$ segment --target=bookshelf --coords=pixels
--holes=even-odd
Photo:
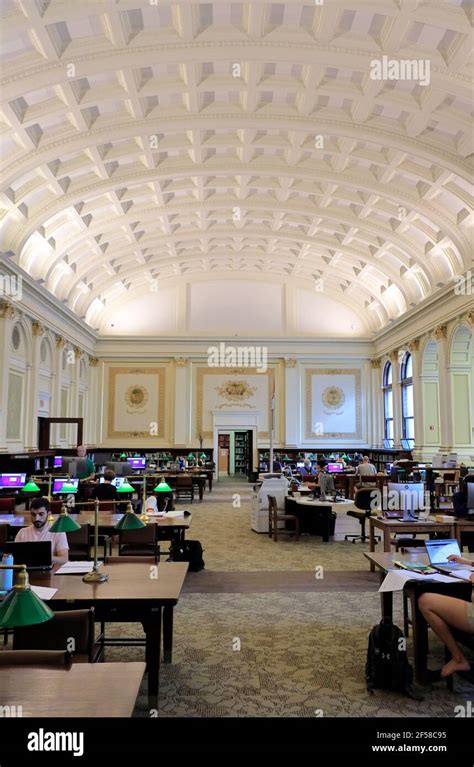
[[[236,474],[247,474],[248,470],[248,436],[246,432],[235,432],[234,465]]]

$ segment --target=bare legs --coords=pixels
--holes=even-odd
[[[450,630],[450,626],[471,634],[472,630],[469,624],[467,614],[467,601],[432,593],[423,593],[417,603],[426,621],[450,651],[452,659],[442,667],[441,676],[446,677],[458,671],[469,670],[470,664],[456,642]]]

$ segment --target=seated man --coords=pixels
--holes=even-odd
[[[313,467],[312,466],[311,462],[307,457],[304,461],[304,465],[300,470],[300,474],[302,478],[306,477],[307,476],[314,475]]]
[[[106,500],[119,501],[119,495],[116,487],[112,483],[115,478],[115,472],[109,469],[104,472],[104,482],[96,485],[92,491],[91,496],[92,499],[97,499],[100,501]]]
[[[66,534],[65,532],[53,533],[49,532],[49,525],[47,521],[50,505],[47,498],[41,497],[32,499],[30,507],[31,525],[21,529],[15,537],[15,541],[22,542],[36,542],[51,541],[52,547],[52,558],[53,562],[64,563],[68,561],[68,555],[69,547]]]
[[[474,603],[441,594],[429,593],[423,593],[418,600],[419,607],[426,621],[446,646],[453,657],[442,668],[440,676],[444,678],[458,671],[466,671],[470,670],[470,664],[451,633],[450,626],[465,632],[474,634]],[[473,566],[474,562],[457,555],[450,555],[449,560],[468,565]],[[470,577],[474,587],[474,573]]]

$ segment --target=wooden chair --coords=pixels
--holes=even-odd
[[[110,564],[132,564],[136,563],[143,564],[147,564],[151,565],[156,564],[156,558],[153,556],[127,556],[108,556],[104,563],[105,565]]]
[[[189,496],[191,503],[193,503],[194,497],[194,489],[193,480],[192,476],[177,476],[176,481],[176,500],[179,502],[182,495]]]
[[[71,610],[56,612],[51,620],[40,624],[15,628],[13,634],[13,650],[24,651],[66,651],[71,654],[73,662],[85,663],[98,661],[102,654],[102,647],[95,639],[94,608],[78,610]],[[68,646],[73,639],[73,648]]]
[[[157,540],[157,525],[149,523],[146,527],[132,530],[124,530],[120,531],[119,540],[119,558],[124,556],[143,557],[153,557],[155,562],[159,562],[160,550]]]
[[[0,513],[5,514],[14,514],[15,510],[15,497],[3,496],[0,499]]]
[[[269,509],[269,538],[273,537],[274,542],[277,542],[279,533],[294,535],[296,540],[299,540],[299,520],[296,515],[286,514],[279,514],[276,498],[274,496],[268,495]],[[294,530],[278,529],[278,523],[280,520],[285,522],[290,521],[294,523]]]
[[[92,558],[91,551],[91,541],[90,524],[83,524],[79,530],[66,533],[69,546],[69,557],[71,560],[76,559],[85,559],[89,560]],[[105,558],[106,551],[104,551],[104,556]]]
[[[65,666],[70,666],[71,662],[71,655],[69,652],[59,651],[23,650],[4,650],[0,652],[0,666],[19,665],[31,665],[52,666],[56,667]]]

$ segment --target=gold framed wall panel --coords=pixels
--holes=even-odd
[[[319,439],[323,441],[330,439],[342,439],[361,440],[363,436],[362,433],[362,398],[361,369],[357,368],[348,369],[342,368],[305,368],[305,439]],[[312,396],[313,392],[312,387],[314,376],[325,376],[334,377],[334,386],[337,386],[337,376],[354,376],[355,412],[355,431],[351,432],[347,431],[327,432],[323,434],[319,433],[313,429],[313,405]]]
[[[108,397],[107,412],[107,434],[106,439],[129,438],[136,438],[147,439],[154,442],[165,438],[166,381],[166,367],[133,366],[125,367],[108,367],[106,376]],[[139,404],[133,402],[133,392],[128,393],[129,401],[118,391],[118,380],[120,376],[127,376],[131,380],[136,379],[135,389],[144,389],[143,398],[148,394],[145,384],[150,385],[149,377],[156,378],[156,408],[151,402],[147,412],[146,401],[143,406],[145,410],[139,414],[145,417],[140,420],[149,419],[149,423],[157,423],[156,434],[143,429],[127,429],[119,430],[115,428],[115,417],[119,396],[124,407],[129,406],[129,415],[133,415],[133,408]],[[135,384],[131,384],[127,389],[132,388]]]

